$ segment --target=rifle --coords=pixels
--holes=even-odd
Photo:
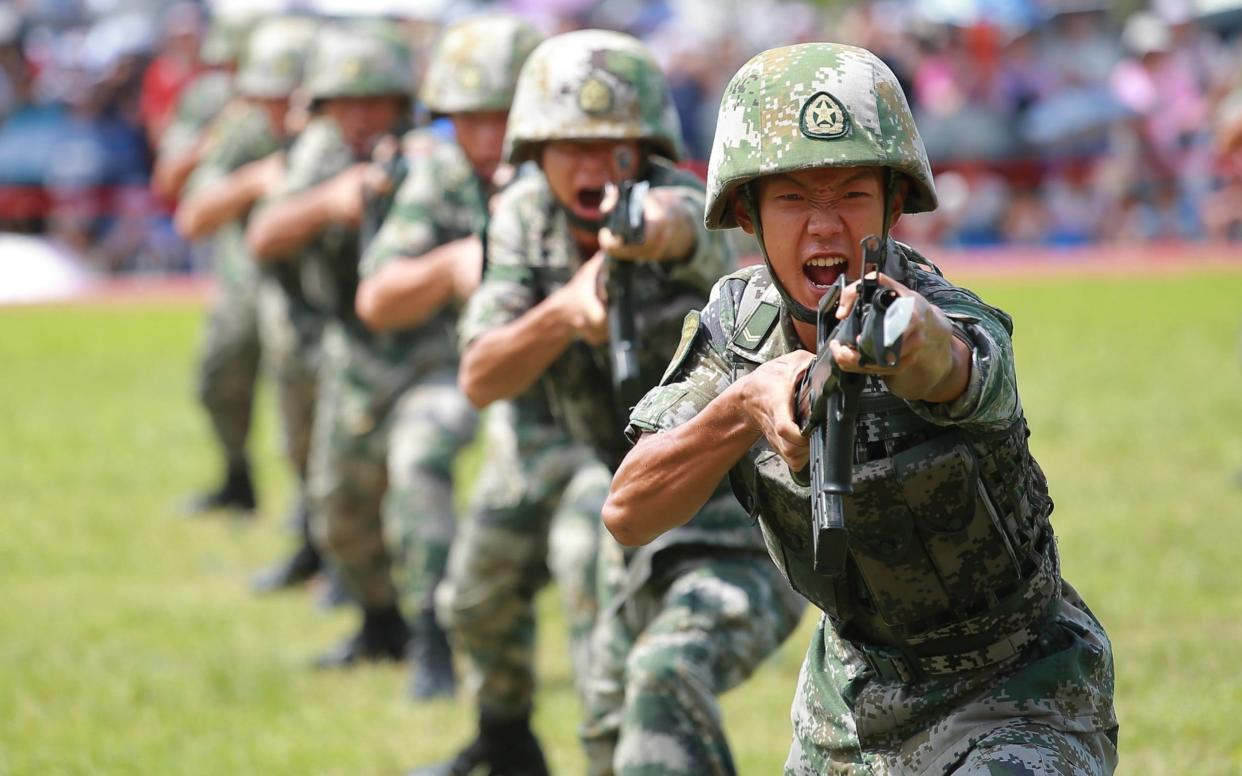
[[[827,343],[834,339],[858,348],[860,365],[895,365],[900,357],[902,337],[913,311],[912,300],[898,296],[894,290],[881,288],[875,273],[883,272],[893,278],[895,265],[878,236],[872,234],[862,240],[863,275],[858,298],[849,315],[838,323],[835,314],[847,281],[843,273],[817,306],[816,342],[817,355],[798,388],[796,405],[800,411],[802,432],[810,438],[810,485],[812,501],[812,541],[814,570],[822,575],[837,576],[844,572],[849,537],[844,517],[844,497],[853,494],[852,479],[855,434],[859,400],[867,377],[862,373],[841,371],[832,356]]]
[[[372,162],[382,172],[382,176],[376,176],[378,185],[365,185],[363,191],[363,212],[359,235],[360,241],[360,254],[364,253],[377,234],[392,207],[396,194],[409,172],[409,162],[395,137],[389,136],[378,142]]]
[[[627,410],[635,406],[642,397],[646,386],[642,385],[638,360],[640,345],[633,312],[634,308],[632,285],[634,262],[608,258],[608,324],[613,386]],[[626,181],[617,184],[618,196],[616,204],[609,214],[606,227],[626,244],[641,243],[645,236],[644,201],[651,185],[646,181]]]

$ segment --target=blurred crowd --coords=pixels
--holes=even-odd
[[[704,168],[721,91],[727,78],[753,53],[776,45],[811,40],[843,41],[869,47],[889,63],[905,87],[937,173],[941,210],[902,222],[905,236],[957,246],[1232,239],[1242,236],[1236,191],[1242,166],[1229,146],[1242,88],[1242,3],[1167,0],[1115,4],[1026,0],[961,0],[804,3],[776,0],[530,0],[339,3],[334,0],[254,1],[239,7],[161,0],[9,0],[0,7],[0,229],[45,234],[105,271],[180,272],[198,269],[194,250],[171,229],[170,203],[149,186],[155,153],[185,87],[208,70],[231,67],[256,10],[338,14],[357,8],[405,16],[415,40],[430,40],[439,25],[484,9],[507,9],[531,18],[550,32],[590,26],[626,30],[647,41],[667,70],[692,159]]]

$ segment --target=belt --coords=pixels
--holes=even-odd
[[[1003,638],[984,647],[972,650],[932,656],[916,656],[893,649],[854,643],[864,660],[881,679],[906,683],[915,683],[931,676],[942,676],[981,669],[1004,662],[1020,654],[1039,639],[1043,618],[1037,622],[1014,631]]]
[[[878,676],[886,680],[898,680],[908,683],[919,681],[930,676],[940,676],[982,669],[1002,663],[1014,657],[1039,640],[1046,624],[1055,612],[1058,599],[1059,567],[1055,551],[1049,547],[1035,573],[1024,581],[1022,588],[1001,601],[996,610],[1009,609],[1021,601],[1031,586],[1053,586],[1048,599],[1043,602],[1040,612],[1023,626],[984,646],[958,650],[949,648],[944,639],[919,645],[924,649],[935,653],[919,655],[910,650],[877,645],[862,641],[848,640]]]

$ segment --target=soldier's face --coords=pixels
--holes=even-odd
[[[454,114],[451,118],[455,131],[456,139],[476,173],[485,180],[492,180],[502,159],[504,138],[508,114],[507,111],[487,111]]]
[[[605,184],[618,182],[634,178],[638,172],[639,142],[631,140],[593,140],[589,141],[551,141],[542,148],[541,166],[558,201],[577,216],[587,220],[602,219],[601,207]]]
[[[851,281],[860,277],[862,260],[860,241],[868,235],[882,233],[883,209],[883,173],[878,167],[822,168],[762,177],[753,184],[768,257],[782,285],[799,302],[812,309],[843,272]],[[753,234],[753,225],[740,202],[734,201],[735,214],[744,230]]]
[[[336,122],[348,144],[360,156],[368,155],[376,140],[394,129],[402,115],[405,102],[398,97],[378,96],[374,97],[349,97],[333,98],[325,103],[325,112]]]

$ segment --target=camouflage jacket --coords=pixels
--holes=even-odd
[[[534,174],[516,181],[499,197],[488,233],[488,264],[481,287],[470,300],[460,322],[459,335],[464,348],[480,334],[516,320],[568,281],[585,260],[570,234],[567,219],[542,174]],[[734,267],[734,258],[721,233],[709,232],[700,225],[694,254],[680,263],[636,263],[633,279],[633,298],[643,300],[642,308],[634,311],[642,349],[638,357],[645,384],[654,385],[674,350],[685,313],[702,305],[713,282]],[[574,440],[590,447],[614,471],[630,446],[623,433],[628,408],[622,407],[613,390],[608,345],[594,347],[576,341],[548,368],[542,379],[560,421]],[[733,501],[723,486],[691,523],[660,538],[650,552],[668,545],[683,543],[758,548],[760,537],[748,517]],[[674,186],[701,208],[703,189],[695,177],[656,159],[650,179],[653,186]]]
[[[491,184],[480,180],[458,145],[428,130],[422,129],[410,132],[403,138],[402,149],[409,171],[394,196],[391,208],[370,245],[365,249],[360,269],[361,276],[370,277],[386,264],[401,257],[411,260],[442,244],[474,234],[482,236],[488,221],[488,200],[493,192]],[[539,386],[512,400],[516,422],[523,426],[535,426],[554,423],[545,392]],[[445,343],[453,342],[452,331],[456,324],[458,310],[447,307],[423,325],[445,333]]]
[[[325,354],[335,367],[345,370],[351,381],[370,395],[373,416],[379,418],[402,390],[430,372],[455,368],[458,361],[448,312],[415,329],[388,333],[373,333],[356,316],[354,306],[361,264],[373,271],[384,262],[404,252],[393,247],[411,234],[396,225],[364,263],[361,259],[358,229],[341,225],[330,225],[300,253],[297,261],[303,291],[310,304],[332,318],[325,340]],[[478,205],[470,206],[460,193],[449,194],[442,181],[429,190],[429,178],[415,168],[424,161],[434,167],[428,174],[449,176],[445,180],[462,181],[461,166],[453,179],[445,162],[445,149],[413,161],[413,169],[402,188],[406,215],[418,215],[433,227],[408,248],[423,251],[435,246],[434,240],[469,235],[474,225]],[[358,161],[331,120],[321,117],[313,120],[291,149],[281,196],[291,196],[324,182]],[[454,208],[454,200],[464,204]]]
[[[243,100],[233,100],[208,127],[205,154],[186,183],[185,194],[189,195],[221,180],[243,165],[263,158],[280,149],[280,139],[272,130],[268,116],[263,110]],[[257,278],[257,270],[244,245],[245,218],[221,226],[214,235],[214,257],[217,276],[223,283],[235,286],[251,285]]]
[[[1027,449],[1025,424],[1017,392],[1008,316],[909,259],[923,261],[902,245],[906,283],[948,314],[958,335],[973,348],[972,365],[967,391],[950,404],[903,401],[887,391],[882,380],[869,378],[860,406],[855,448],[854,495],[844,500],[850,546],[846,572],[837,577],[818,574],[812,568],[810,491],[795,482],[784,462],[762,438],[730,473],[738,496],[760,521],[770,554],[795,589],[821,608],[844,635],[864,643],[964,653],[982,651],[996,638],[1018,633],[1031,638],[1061,587],[1049,517],[1052,507],[1044,477]],[[705,309],[688,317],[685,336],[660,385],[645,396],[632,415],[629,433],[657,432],[686,423],[742,375],[801,346],[765,266],[744,269],[718,282]]]
[[[234,96],[233,77],[224,70],[212,70],[202,74],[186,85],[179,96],[173,117],[159,139],[159,155],[164,156],[183,154],[193,148],[199,137]]]

